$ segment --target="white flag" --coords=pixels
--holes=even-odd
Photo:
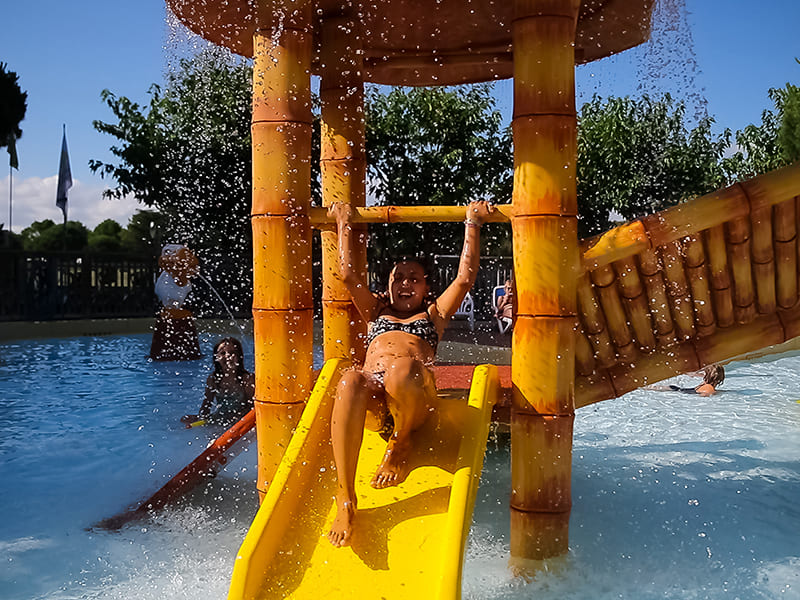
[[[65,223],[67,220],[67,192],[73,185],[66,138],[65,126],[64,126],[58,178],[56,201],[57,206],[62,210]]]

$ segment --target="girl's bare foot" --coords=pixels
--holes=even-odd
[[[401,441],[396,438],[392,438],[387,445],[383,459],[371,481],[372,488],[380,489],[398,485],[405,480],[409,472],[408,457],[412,446],[408,440]]]
[[[352,501],[343,501],[340,503],[337,497],[337,513],[331,525],[331,528],[327,536],[331,544],[337,547],[342,547],[350,545],[350,541],[352,534],[354,521],[356,510]]]

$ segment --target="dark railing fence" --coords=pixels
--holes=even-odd
[[[155,257],[71,252],[31,252],[12,250],[0,251],[0,320],[47,320],[62,319],[140,317],[153,316],[159,307],[154,293],[154,277],[157,267]]]
[[[0,250],[0,321],[31,320],[41,321],[63,319],[153,317],[161,307],[154,293],[154,283],[158,270],[156,257],[72,252],[31,252],[16,250]],[[487,320],[492,316],[492,290],[511,276],[513,265],[511,257],[481,257],[481,266],[472,292],[477,318]],[[227,309],[203,282],[195,281],[186,305],[199,317],[228,317]],[[438,291],[456,276],[459,257],[454,255],[435,255],[432,262],[434,284]],[[237,318],[249,318],[250,298],[230,298],[231,289],[218,290]],[[313,269],[315,312],[320,316],[321,264],[314,260]],[[385,288],[385,277],[370,273],[375,289]]]

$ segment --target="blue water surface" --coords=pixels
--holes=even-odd
[[[721,393],[708,399],[672,392],[641,391],[579,410],[575,422],[569,555],[547,563],[534,582],[512,578],[507,568],[510,476],[508,435],[496,432],[490,440],[467,553],[463,585],[467,599],[728,599],[800,598],[800,403],[800,358],[787,353],[778,358],[732,363]],[[216,432],[205,428],[185,430],[179,416],[197,411],[211,365],[210,348],[219,336],[204,336],[200,343],[206,357],[196,361],[159,363],[148,361],[150,334],[37,340],[0,344],[0,598],[6,600],[95,598],[143,600],[225,598],[234,557],[257,507],[255,444],[231,461],[216,479],[192,492],[180,505],[111,533],[91,526],[149,496],[204,449]],[[253,366],[252,340],[244,340],[247,366]],[[688,386],[693,380],[683,376],[673,381]]]

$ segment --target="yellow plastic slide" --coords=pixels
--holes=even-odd
[[[279,598],[374,598],[397,599],[460,598],[462,562],[481,470],[492,410],[498,391],[497,367],[490,365],[475,367],[469,398],[440,396],[440,405],[428,423],[415,433],[415,453],[412,472],[402,485],[377,491],[368,484],[381,459],[386,443],[378,434],[366,431],[357,472],[358,515],[350,548],[334,548],[325,538],[335,513],[336,480],[329,435],[333,396],[342,362],[333,359],[325,364],[292,440],[237,556],[228,597],[232,600]]]

